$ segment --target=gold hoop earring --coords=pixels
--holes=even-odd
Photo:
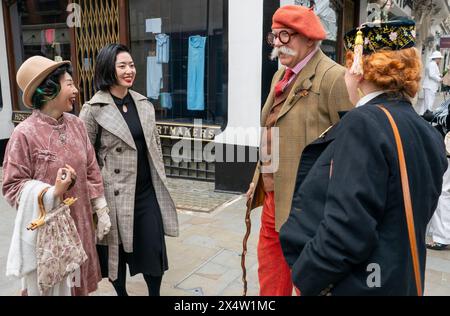
[[[363,91],[359,88],[357,88],[357,92],[358,92],[360,98],[363,98],[365,95]]]

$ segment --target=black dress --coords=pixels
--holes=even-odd
[[[137,149],[138,158],[135,197],[133,241],[133,253],[125,253],[122,243],[119,247],[119,273],[125,262],[128,263],[131,276],[141,273],[157,277],[162,275],[168,268],[168,264],[164,234],[162,218],[160,209],[152,182],[150,165],[147,156],[148,150],[141,124],[135,104],[129,93],[124,99],[120,99],[113,96],[114,101],[125,120],[129,128]],[[107,246],[97,246],[102,270],[103,277],[108,277],[107,250]],[[126,105],[127,112],[124,111],[124,105]]]

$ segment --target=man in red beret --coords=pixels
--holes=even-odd
[[[273,46],[272,59],[278,58],[282,66],[273,78],[270,93],[263,108],[261,124],[265,129],[260,148],[262,157],[267,157],[259,162],[247,195],[248,202],[252,202],[252,208],[263,205],[258,251],[260,295],[266,296],[279,295],[292,295],[293,288],[290,269],[284,258],[280,244],[278,232],[290,213],[297,172],[304,147],[320,136],[328,128],[339,120],[338,112],[348,110],[352,107],[345,85],[344,77],[345,69],[326,56],[320,49],[320,42],[326,38],[326,33],[319,19],[312,9],[296,5],[287,5],[278,9],[273,16],[272,30],[267,37],[268,43]],[[278,141],[279,146],[278,152],[271,152],[272,143]],[[273,132],[277,127],[278,135]],[[270,168],[277,164],[278,168]]]

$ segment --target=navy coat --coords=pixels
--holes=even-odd
[[[280,239],[284,255],[292,271],[293,281],[303,295],[317,295],[327,293],[333,295],[417,295],[407,229],[395,139],[387,117],[377,105],[382,104],[390,111],[398,126],[403,144],[408,172],[422,280],[424,280],[426,253],[425,239],[426,227],[434,212],[441,192],[442,178],[447,166],[444,143],[440,134],[416,113],[409,101],[384,94],[347,113],[339,123],[323,136],[305,148],[298,171],[291,212],[287,221],[280,230]]]

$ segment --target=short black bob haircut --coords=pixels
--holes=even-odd
[[[102,48],[97,56],[96,61],[95,74],[94,79],[94,83],[96,90],[108,91],[110,87],[117,83],[115,63],[118,54],[124,52],[130,53],[129,48],[125,45],[113,43],[107,45]]]
[[[72,67],[68,64],[63,64],[57,68],[43,80],[41,84],[37,87],[32,97],[32,107],[35,109],[40,109],[49,101],[55,99],[61,90],[61,86],[60,81],[62,77],[66,72],[72,76]]]

